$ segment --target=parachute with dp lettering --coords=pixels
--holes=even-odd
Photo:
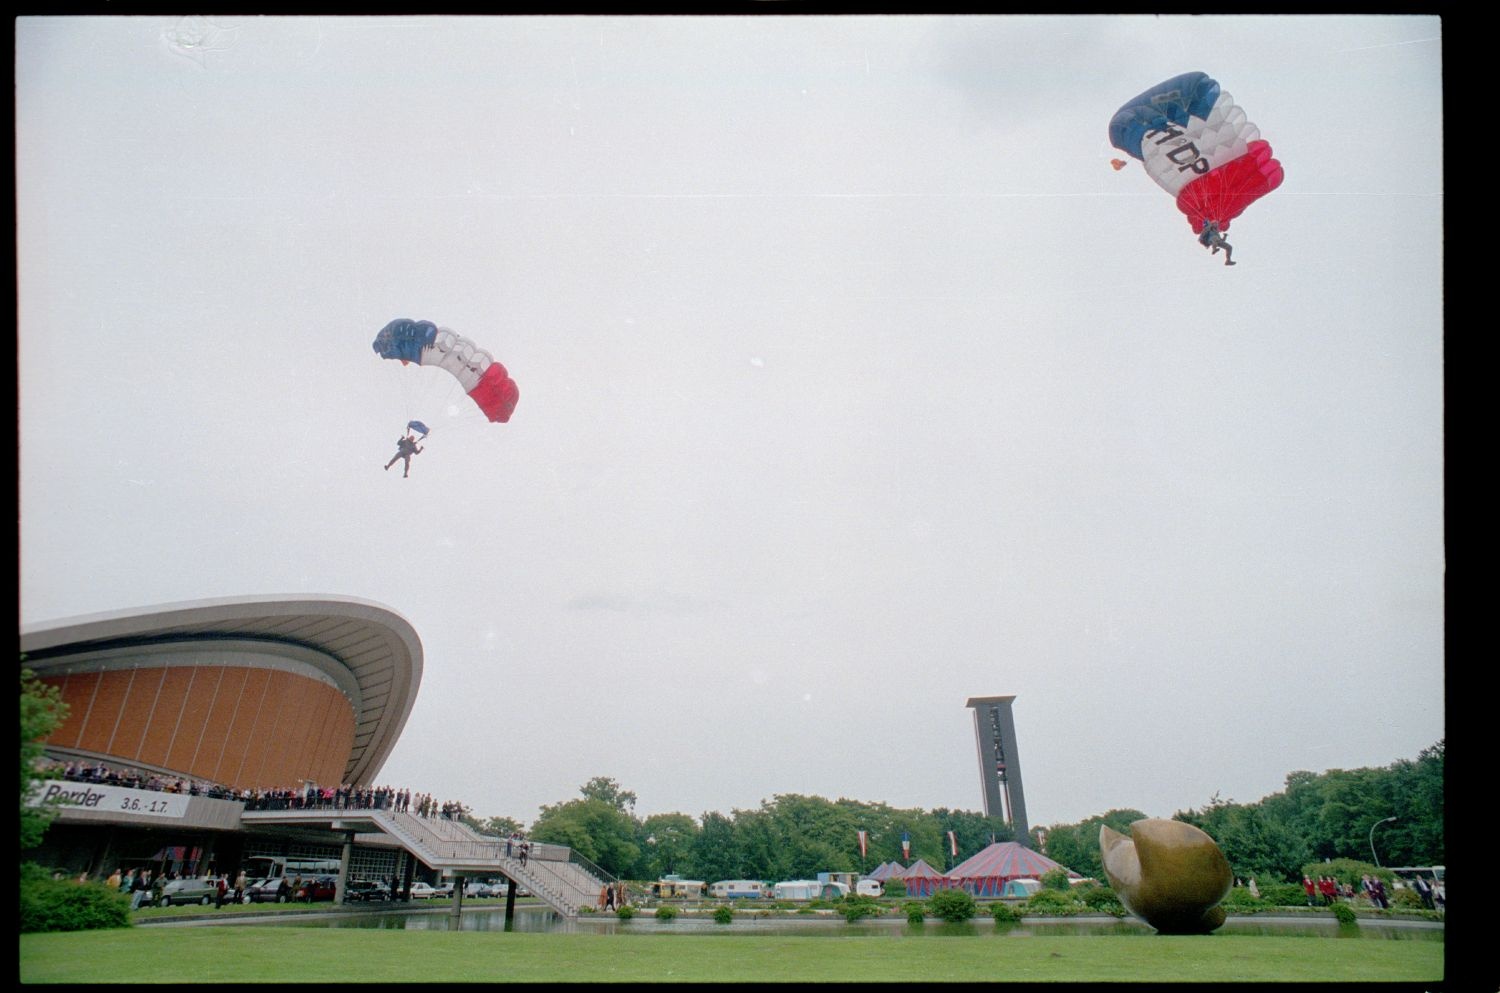
[[[1257,128],[1217,81],[1202,72],[1190,72],[1168,79],[1124,103],[1109,122],[1110,144],[1142,163],[1149,177],[1174,198],[1195,233],[1211,222],[1222,232],[1253,202],[1276,189],[1283,181],[1283,169]]]

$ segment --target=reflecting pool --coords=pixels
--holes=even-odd
[[[847,922],[835,915],[800,915],[754,916],[754,912],[742,912],[727,926],[707,916],[681,915],[669,921],[658,920],[649,910],[627,921],[611,915],[587,915],[571,921],[542,906],[518,907],[508,929],[502,909],[478,908],[464,910],[458,922],[459,930],[615,934],[687,934],[843,936],[877,936],[911,938],[988,934],[1020,938],[1053,935],[1154,935],[1152,928],[1133,918],[1118,919],[1106,916],[1034,919],[1000,926],[985,915],[957,925],[930,919],[918,925],[893,917]],[[1342,926],[1330,918],[1247,916],[1229,918],[1215,934],[1299,936],[1334,938],[1444,941],[1444,927],[1438,922],[1363,919],[1355,926]],[[262,926],[426,930],[451,930],[455,927],[450,907],[418,910],[342,910],[325,913],[197,921],[201,924],[253,924]]]

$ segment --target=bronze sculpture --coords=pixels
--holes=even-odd
[[[1163,934],[1208,934],[1223,924],[1226,914],[1219,904],[1233,884],[1233,875],[1226,858],[1209,834],[1182,821],[1150,818],[1132,822],[1129,837],[1101,824],[1100,843],[1104,871],[1110,885],[1126,909]]]

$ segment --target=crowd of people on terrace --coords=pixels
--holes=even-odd
[[[39,765],[38,770],[42,775],[78,782],[117,786],[128,788],[224,799],[238,799],[236,792],[219,784],[166,775],[133,768],[114,768],[101,762],[47,760]]]
[[[414,814],[421,817],[458,820],[468,809],[458,801],[440,802],[430,795],[386,786],[366,787],[343,784],[335,787],[306,784],[297,787],[232,789],[216,783],[171,776],[129,767],[117,768],[100,762],[47,760],[38,770],[44,775],[72,781],[239,801],[248,810],[326,809],[371,809]]]

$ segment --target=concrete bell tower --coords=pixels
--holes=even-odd
[[[1001,817],[1014,828],[1016,842],[1029,848],[1031,844],[1025,805],[1014,723],[1011,706],[1015,696],[969,697],[967,706],[973,709],[985,813],[991,817]]]

